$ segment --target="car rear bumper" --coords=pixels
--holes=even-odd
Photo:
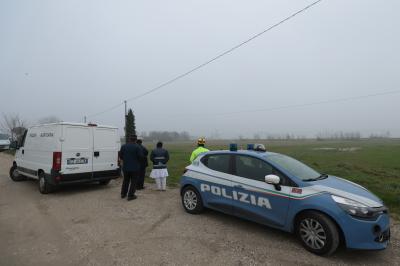
[[[73,174],[62,174],[57,171],[52,170],[50,175],[46,175],[50,184],[57,185],[71,184],[82,183],[86,183],[95,182],[112,179],[116,179],[116,178],[120,177],[120,169],[116,169],[114,170],[102,171],[92,172]]]

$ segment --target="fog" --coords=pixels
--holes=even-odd
[[[390,131],[392,137],[400,137],[400,77],[399,73],[400,53],[400,18],[397,13],[400,8],[400,2],[396,0],[326,0],[233,52],[197,71],[155,92],[128,103],[135,113],[137,131],[165,130],[186,131],[195,136],[216,136],[229,138],[257,134],[293,134],[312,137],[319,132],[333,131],[356,132],[366,135]],[[0,4],[0,113],[17,113],[32,124],[44,117],[54,115],[65,121],[82,122],[85,115],[90,122],[113,125],[123,128],[124,105],[97,116],[90,116],[143,93],[191,69],[276,23],[312,2],[303,0],[257,1],[176,1],[77,1],[33,1],[3,0]],[[394,93],[362,98],[355,97],[388,92]]]

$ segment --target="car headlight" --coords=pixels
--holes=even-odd
[[[346,198],[334,195],[331,195],[332,199],[346,212],[352,216],[356,218],[358,218],[370,220],[374,220],[380,215],[384,213],[387,213],[387,209],[384,206],[376,208],[369,207],[359,202]]]

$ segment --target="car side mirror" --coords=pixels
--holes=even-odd
[[[10,148],[13,149],[18,149],[19,148],[18,145],[18,141],[12,141],[10,144]]]
[[[265,182],[269,184],[275,185],[280,183],[280,177],[276,175],[271,174],[266,176],[265,177]]]
[[[274,185],[275,189],[279,191],[281,190],[280,181],[280,177],[276,175],[271,174],[266,176],[265,177],[265,182],[268,184]]]

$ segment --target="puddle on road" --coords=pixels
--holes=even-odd
[[[327,151],[331,151],[348,152],[354,152],[362,149],[360,148],[362,147],[341,147],[337,148],[331,147],[319,147],[317,148],[313,148],[313,150]]]

